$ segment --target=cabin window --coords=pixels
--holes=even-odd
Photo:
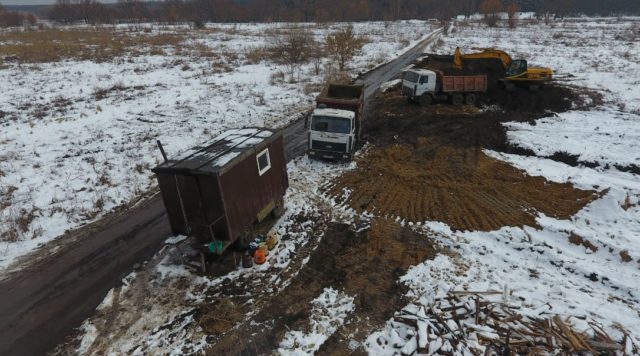
[[[271,167],[269,152],[268,148],[258,154],[256,158],[257,158],[257,162],[259,174],[260,176],[267,172]]]
[[[405,74],[404,79],[410,82],[417,83],[419,79],[420,75],[414,72],[408,71],[409,72],[405,72]]]
[[[420,80],[420,84],[423,84],[428,83],[429,77],[427,76],[421,76]]]

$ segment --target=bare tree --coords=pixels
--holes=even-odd
[[[500,11],[501,13],[503,9],[502,3],[498,0],[484,0],[481,5],[480,8],[481,13],[484,15],[484,20],[486,24],[490,27],[495,27],[498,23]]]
[[[272,49],[273,55],[276,59],[289,66],[290,73],[293,74],[295,67],[301,63],[305,62],[309,57],[314,40],[311,32],[303,29],[291,29],[283,35],[276,35],[273,39],[273,44]]]
[[[138,0],[119,0],[117,5],[119,12],[118,16],[120,20],[124,20],[139,23],[143,21],[148,18],[149,14],[145,2]]]
[[[508,20],[508,24],[511,29],[513,29],[517,27],[518,21],[518,13],[519,9],[518,5],[516,1],[512,1],[507,7]]]
[[[55,21],[63,23],[71,23],[77,21],[76,10],[75,4],[70,0],[56,0],[55,4],[54,4],[49,13],[49,18]]]
[[[338,62],[340,71],[344,70],[345,66],[354,56],[358,54],[365,42],[365,39],[354,34],[353,28],[350,24],[349,26],[332,34],[331,34],[326,37],[325,46],[327,52]]]

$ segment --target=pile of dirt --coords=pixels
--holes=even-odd
[[[322,293],[324,288],[332,287],[354,297],[355,313],[323,345],[319,353],[348,353],[348,336],[364,339],[373,329],[380,326],[407,302],[402,299],[402,288],[397,283],[398,278],[411,266],[435,257],[439,250],[431,240],[397,224],[389,219],[372,222],[370,229],[356,233],[345,224],[331,224],[308,262],[287,287],[268,301],[249,321],[232,329],[216,341],[207,352],[211,354],[252,354],[267,353],[277,348],[288,330],[304,330],[308,328],[312,300]]]
[[[432,143],[426,138],[419,138],[416,144],[399,144],[373,149],[358,163],[358,168],[339,177],[327,188],[328,194],[359,212],[366,211],[382,216],[397,216],[412,222],[439,221],[446,223],[454,230],[487,231],[499,229],[505,226],[535,226],[538,211],[561,220],[573,215],[596,197],[596,192],[576,189],[571,185],[550,182],[541,177],[532,177],[506,163],[489,157],[478,147],[457,147]],[[346,187],[350,192],[347,197],[343,194]]]
[[[522,122],[532,122],[536,119],[574,108],[586,109],[600,102],[600,95],[589,90],[550,85],[535,93],[524,90],[509,92],[498,90],[498,94],[487,93],[488,98],[482,100],[500,103],[488,109],[481,109],[471,106],[455,106],[445,103],[425,107],[408,103],[402,95],[399,87],[376,96],[373,108],[370,112],[366,129],[369,142],[379,146],[398,143],[416,143],[417,137],[427,137],[432,141],[445,145],[451,145],[461,147],[481,147],[508,153],[530,153],[509,145],[503,122],[515,121]]]

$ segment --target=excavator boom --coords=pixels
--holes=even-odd
[[[547,82],[552,80],[553,70],[549,68],[532,67],[528,67],[526,60],[519,59],[513,60],[509,54],[504,51],[492,48],[485,48],[479,49],[479,52],[467,54],[463,54],[457,47],[454,56],[454,67],[462,70],[465,60],[480,59],[497,59],[501,61],[506,73],[505,81],[521,82],[537,83]]]

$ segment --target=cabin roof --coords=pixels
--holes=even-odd
[[[183,153],[176,158],[170,159],[168,163],[164,163],[154,169],[154,172],[165,171],[184,171],[194,173],[209,174],[213,174],[217,175],[222,169],[233,165],[239,161],[250,151],[255,152],[258,146],[262,147],[265,142],[270,141],[277,136],[274,130],[263,128],[244,128],[242,129],[234,129],[226,131],[214,138]]]

